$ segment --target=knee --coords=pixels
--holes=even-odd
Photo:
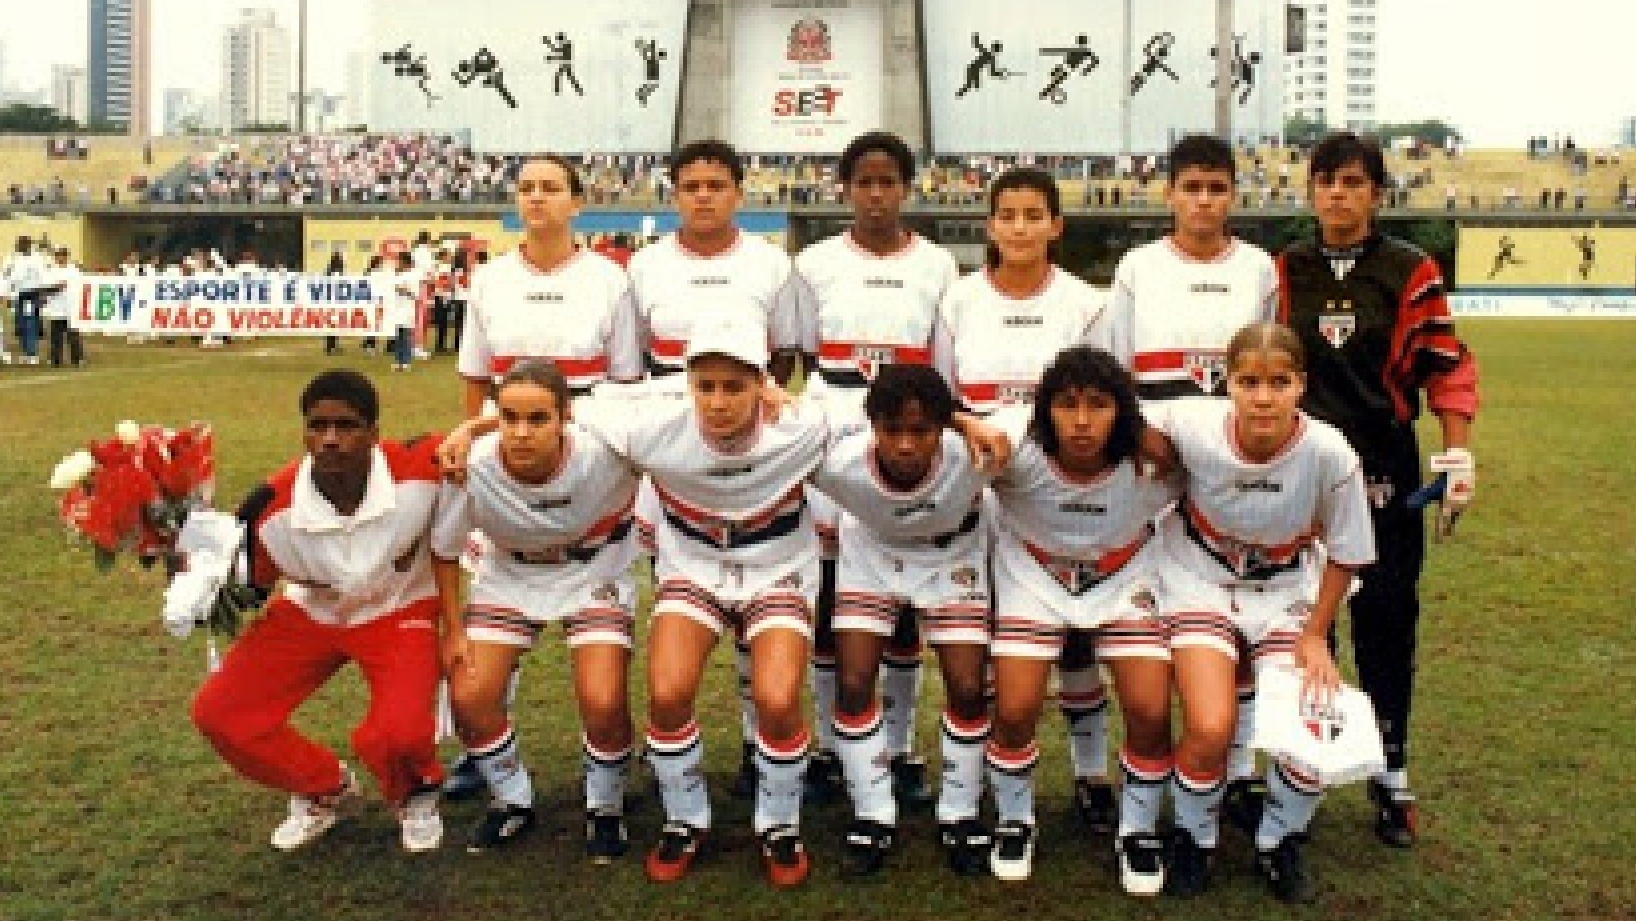
[[[1231,744],[1234,733],[1236,721],[1235,713],[1229,709],[1218,713],[1190,716],[1183,729],[1183,737],[1186,747],[1196,752],[1226,752]]]
[[[580,705],[582,716],[587,726],[596,725],[604,726],[628,722],[628,700],[624,687],[617,687],[611,682],[583,689],[580,694]]]
[[[987,707],[984,692],[984,682],[981,669],[977,669],[973,674],[957,675],[947,672],[943,674],[945,689],[945,705],[949,711],[964,720],[975,719],[983,715]]]
[[[198,692],[192,703],[190,715],[193,724],[202,735],[217,745],[232,745],[260,734],[264,729],[265,720],[260,718],[254,708],[245,705],[245,701],[219,682],[210,681]]]
[[[677,688],[657,686],[650,689],[649,698],[649,712],[650,722],[657,727],[669,731],[679,730],[692,719],[694,702],[692,696]]]
[[[794,687],[758,687],[754,689],[753,700],[759,719],[770,724],[787,724],[798,722],[800,717],[800,690],[798,685]]]

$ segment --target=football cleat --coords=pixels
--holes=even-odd
[[[1121,885],[1127,894],[1144,897],[1157,895],[1163,890],[1165,879],[1165,839],[1155,834],[1134,833],[1123,836],[1116,843]]]
[[[958,875],[969,876],[980,875],[990,871],[989,854],[993,844],[993,838],[989,831],[979,819],[971,818],[947,823],[940,823],[940,837],[950,869]]]
[[[1026,881],[1031,874],[1036,839],[1034,826],[1025,822],[1009,821],[1000,823],[995,829],[993,837],[993,847],[990,853],[990,867],[995,877],[1004,881]]]
[[[646,874],[651,881],[658,883],[676,882],[684,877],[699,854],[706,832],[681,822],[669,821],[661,829],[659,843],[647,856],[645,863]]]
[[[622,815],[606,811],[589,812],[586,821],[586,852],[594,864],[606,865],[623,856],[628,851],[628,831]]]
[[[758,836],[761,844],[763,864],[770,884],[776,888],[788,888],[801,884],[810,873],[810,862],[802,843],[799,831],[795,826],[781,825],[769,829]]]
[[[1093,834],[1112,835],[1117,824],[1117,800],[1111,785],[1104,780],[1098,778],[1080,777],[1075,780],[1074,801],[1075,807],[1081,819]]]
[[[1375,832],[1378,838],[1387,845],[1400,848],[1411,848],[1417,835],[1418,811],[1415,796],[1406,789],[1392,789],[1371,778],[1368,784],[1368,793],[1376,808]]]
[[[844,877],[855,880],[873,877],[883,869],[894,843],[895,829],[891,826],[871,820],[857,819],[849,826],[843,841],[843,854],[842,873]]]
[[[1192,898],[1203,894],[1209,890],[1211,882],[1211,866],[1213,859],[1213,850],[1200,847],[1189,832],[1181,828],[1175,828],[1172,833],[1169,851],[1169,863],[1163,885],[1165,893],[1179,898]]]
[[[1275,897],[1282,901],[1292,903],[1310,903],[1316,899],[1316,888],[1313,880],[1306,868],[1301,849],[1306,836],[1299,833],[1288,834],[1273,850],[1256,852],[1255,867],[1258,873],[1268,884]]]
[[[475,828],[467,847],[468,853],[479,854],[499,848],[524,835],[536,826],[536,813],[533,807],[495,803],[486,813]]]
[[[274,849],[289,852],[305,846],[329,831],[341,819],[344,806],[359,794],[358,782],[350,769],[343,762],[341,769],[343,780],[341,789],[334,794],[312,797],[294,794],[290,798],[287,818],[272,832],[271,844]]]
[[[408,853],[423,853],[437,849],[441,844],[444,828],[439,809],[440,785],[422,785],[410,793],[398,810],[402,846]]]

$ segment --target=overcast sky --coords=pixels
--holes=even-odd
[[[1379,0],[1381,117],[1390,121],[1439,116],[1457,125],[1476,146],[1520,146],[1529,135],[1567,133],[1583,144],[1609,144],[1616,139],[1620,119],[1636,115],[1636,81],[1622,76],[1636,32],[1636,2],[1618,0]],[[297,0],[152,0],[154,33],[152,123],[162,125],[162,89],[183,86],[214,96],[220,92],[220,31],[247,5],[274,9],[293,34]],[[15,24],[24,17],[28,28],[0,31],[5,83],[23,89],[47,87],[52,63],[84,64],[86,55],[86,0],[0,0],[0,20]],[[347,52],[365,49],[368,0],[310,0],[309,83],[333,93],[344,93],[344,63]],[[473,15],[487,0],[450,1],[460,15]]]

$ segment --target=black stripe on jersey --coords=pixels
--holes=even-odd
[[[804,497],[792,510],[769,521],[767,525],[759,529],[741,531],[734,527],[727,530],[725,541],[719,540],[699,529],[667,508],[663,511],[666,519],[679,533],[716,549],[731,550],[747,547],[784,537],[795,532],[800,525],[806,502]]]
[[[1207,537],[1200,532],[1189,514],[1183,509],[1179,513],[1186,534],[1193,542],[1225,570],[1246,581],[1267,581],[1281,574],[1299,570],[1306,556],[1306,550],[1296,551],[1288,562],[1280,563],[1260,558],[1259,548],[1252,547],[1244,560],[1242,570],[1216,549]]]
[[[1220,396],[1225,394],[1225,381],[1214,391],[1207,391],[1191,378],[1183,379],[1143,382],[1137,384],[1138,396],[1145,400],[1160,401],[1192,396]]]

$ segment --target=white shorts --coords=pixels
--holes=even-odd
[[[990,640],[989,621],[991,598],[987,568],[988,532],[982,525],[952,542],[948,548],[901,551],[880,542],[849,516],[843,516],[839,534],[840,551],[833,629],[892,636],[900,612],[906,605],[920,615],[924,641],[932,645],[963,644],[987,645]]]
[[[1178,567],[1165,567],[1161,574],[1170,626],[1171,648],[1213,648],[1237,662],[1244,650],[1250,652],[1255,669],[1274,662],[1286,662],[1292,659],[1295,643],[1305,626],[1311,607],[1308,580],[1300,576],[1263,583],[1214,584]]]
[[[652,616],[684,616],[719,634],[728,631],[747,644],[764,631],[771,629],[795,630],[810,641],[813,636],[813,612],[819,579],[819,567],[815,556],[809,565],[792,572],[741,601],[725,601],[709,589],[677,573],[659,573]]]
[[[562,621],[569,649],[592,644],[609,644],[633,648],[636,589],[628,568],[610,577],[581,564],[547,565],[510,564],[507,569],[527,567],[539,572],[528,580],[478,577],[473,583],[464,616],[467,637],[475,641],[531,648],[547,623]]]
[[[1003,535],[994,555],[995,624],[991,655],[1052,660],[1059,658],[1068,630],[1094,630],[1097,659],[1142,658],[1165,660],[1170,657],[1168,627],[1160,601],[1159,582],[1155,574],[1156,542],[1150,540],[1122,568],[1078,594],[1071,593],[1009,535]]]

